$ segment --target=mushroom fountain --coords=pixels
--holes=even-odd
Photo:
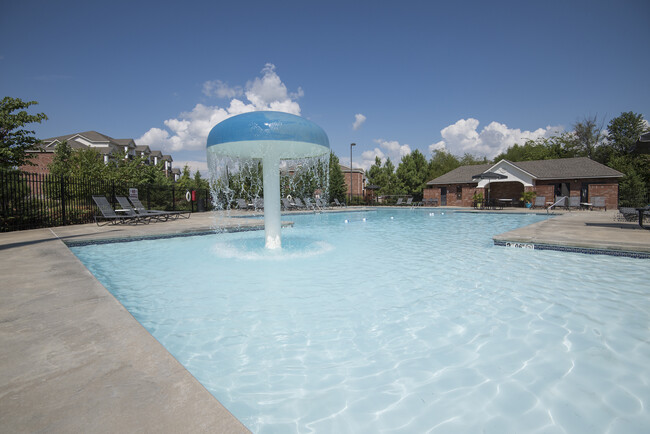
[[[264,195],[265,248],[270,249],[281,249],[280,161],[304,158],[320,157],[330,152],[328,137],[324,130],[314,123],[298,116],[282,112],[260,111],[241,114],[227,119],[214,126],[208,135],[207,144],[208,161],[220,158],[251,159],[262,163]]]

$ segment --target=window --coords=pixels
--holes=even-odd
[[[456,197],[458,200],[462,200],[462,186],[457,186],[456,191]]]

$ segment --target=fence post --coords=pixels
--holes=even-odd
[[[65,179],[64,174],[60,175],[60,190],[61,196],[62,218],[62,225],[66,226],[66,209],[65,188]]]
[[[172,210],[175,211],[175,189],[173,185],[172,186]]]
[[[115,204],[115,180],[112,180],[111,183],[112,189],[112,193],[110,201],[113,207]]]

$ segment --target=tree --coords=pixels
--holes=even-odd
[[[609,144],[614,150],[620,154],[629,154],[635,143],[639,140],[640,136],[648,130],[648,126],[642,115],[631,112],[624,112],[619,116],[612,119],[608,125],[608,137]]]
[[[648,126],[642,115],[631,112],[624,112],[619,116],[612,119],[608,125],[608,144],[604,147],[609,150],[606,163],[609,166],[625,174],[619,184],[619,203],[623,206],[641,206],[647,204],[647,196],[650,191],[650,160],[647,155],[632,154],[632,148],[643,133],[648,132]]]
[[[574,129],[575,141],[574,139],[575,153],[578,156],[586,156],[592,159],[594,158],[596,152],[596,148],[601,145],[604,138],[602,121],[600,126],[597,125],[597,117],[595,116],[592,118],[585,118],[574,125]]]
[[[457,168],[461,165],[457,157],[444,150],[435,150],[428,165],[428,170],[426,179],[429,181],[434,179]]]
[[[4,168],[8,169],[25,165],[34,165],[29,160],[31,157],[26,151],[35,149],[35,147],[40,141],[34,137],[34,131],[24,130],[24,126],[31,123],[39,123],[48,118],[44,113],[39,113],[35,115],[30,115],[24,110],[39,103],[35,101],[25,102],[18,98],[4,97],[0,103],[0,168]]]
[[[408,194],[413,194],[415,199],[419,201],[422,199],[422,192],[427,180],[428,164],[424,155],[417,149],[412,152],[402,157],[401,161],[396,171],[396,176],[399,181],[401,189]]]
[[[67,142],[68,141],[64,141],[57,145],[55,149],[55,154],[52,163],[48,167],[51,174],[58,176],[69,176],[72,171],[72,165],[73,151]]]
[[[344,175],[341,169],[338,157],[332,152],[330,152],[329,167],[329,196],[328,200],[332,202],[335,198],[344,202],[347,194],[347,184],[346,186]]]

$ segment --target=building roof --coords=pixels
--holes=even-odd
[[[541,180],[581,179],[590,178],[619,178],[625,176],[622,173],[609,167],[594,161],[586,157],[578,157],[576,158],[512,162],[505,160],[510,164],[530,174],[534,179]],[[428,182],[427,185],[467,183],[477,182],[476,180],[472,180],[472,176],[487,171],[497,164],[483,164],[485,165],[462,166]]]
[[[480,165],[471,165],[459,167],[428,182],[427,185],[442,184],[472,183],[476,183],[477,181],[472,179],[472,176],[482,173],[486,171],[494,165],[490,164],[482,164]]]
[[[342,164],[340,164],[340,167],[343,173],[350,172],[350,170],[349,166],[346,166]],[[353,172],[361,173],[365,175],[365,171],[363,169],[359,168],[353,168],[352,171]]]

